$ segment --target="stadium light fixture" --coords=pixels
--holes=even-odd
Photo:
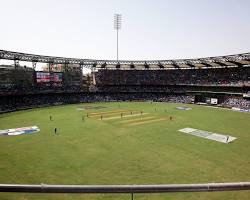
[[[114,14],[114,29],[116,30],[117,34],[117,63],[119,59],[119,56],[118,51],[119,53],[118,48],[118,33],[120,29],[121,31],[122,16],[121,14]]]

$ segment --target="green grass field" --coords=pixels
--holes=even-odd
[[[32,135],[0,136],[0,183],[38,184],[42,183],[51,184],[162,184],[187,183],[227,182],[250,181],[250,114],[195,105],[185,105],[194,109],[188,111],[176,110],[176,106],[184,106],[181,104],[151,103],[132,102],[134,103],[106,103],[78,104],[35,109],[4,114],[0,114],[0,129],[6,129],[37,125],[42,131]],[[135,199],[202,200],[237,199],[250,200],[250,191],[242,191],[240,192],[186,193],[158,194],[141,194],[135,195]],[[103,195],[59,194],[0,193],[0,200],[11,199],[25,200],[36,199],[56,199],[60,200],[77,199],[130,199],[130,195],[110,194]],[[179,129],[189,127],[230,135],[238,138],[234,142],[226,144],[178,132]],[[76,110],[85,106],[104,107],[100,109]],[[58,130],[58,135],[53,134],[56,126]],[[53,115],[53,121],[49,120],[49,115]],[[169,120],[169,116],[173,116],[173,121]],[[86,116],[83,122],[81,116]],[[124,113],[122,119],[120,113]],[[102,114],[104,120],[100,120]],[[143,115],[139,112],[143,110]]]

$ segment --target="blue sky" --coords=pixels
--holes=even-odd
[[[250,52],[250,0],[59,0],[0,0],[0,17],[1,21],[0,42],[0,49],[47,55],[97,59],[116,59],[116,34],[113,28],[113,17],[114,13],[121,13],[123,18],[122,29],[119,34],[120,36],[120,42],[119,55],[120,59],[135,59],[133,60],[192,58]]]

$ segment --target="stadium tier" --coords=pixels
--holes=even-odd
[[[248,67],[241,68],[237,67],[232,67],[230,68],[222,68],[200,69],[187,69],[177,70],[179,69],[171,70],[99,70],[96,74],[96,81],[97,85],[143,85],[147,86],[156,85],[160,86],[165,85],[191,85],[214,86],[250,86],[250,68]]]
[[[79,59],[36,55],[0,50],[0,59],[10,60],[14,60],[14,65],[0,65],[0,87],[1,103],[0,112],[54,104],[85,102],[104,101],[155,101],[174,102],[191,103],[198,102],[245,109],[250,109],[249,99],[250,83],[250,53],[225,56],[194,59],[141,61],[120,61]],[[39,62],[47,63],[47,69],[42,71],[36,71],[36,64]],[[93,71],[86,77],[82,73],[82,67],[88,67]],[[18,65],[20,61],[32,62],[32,68]],[[211,103],[211,99],[216,99],[216,103]]]

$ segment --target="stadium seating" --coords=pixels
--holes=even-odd
[[[97,85],[150,85],[148,86],[156,85],[160,86],[165,85],[190,85],[229,86],[241,86],[250,85],[250,67],[232,67],[230,68],[221,68],[199,69],[186,69],[164,70],[99,70],[96,74],[96,81]]]
[[[3,112],[36,107],[70,103],[108,101],[155,101],[164,102],[191,103],[195,101],[195,95],[202,93],[214,93],[220,95],[219,104],[226,107],[233,107],[245,109],[250,109],[250,101],[242,98],[242,96],[233,97],[230,95],[247,93],[250,89],[250,66],[240,67],[230,67],[195,69],[179,69],[157,70],[122,70],[100,69],[92,74],[96,84],[91,84],[88,91],[80,85],[82,79],[79,71],[72,70],[68,72],[64,72],[63,81],[60,87],[52,84],[36,84],[35,70],[28,68],[0,67],[0,112]]]

